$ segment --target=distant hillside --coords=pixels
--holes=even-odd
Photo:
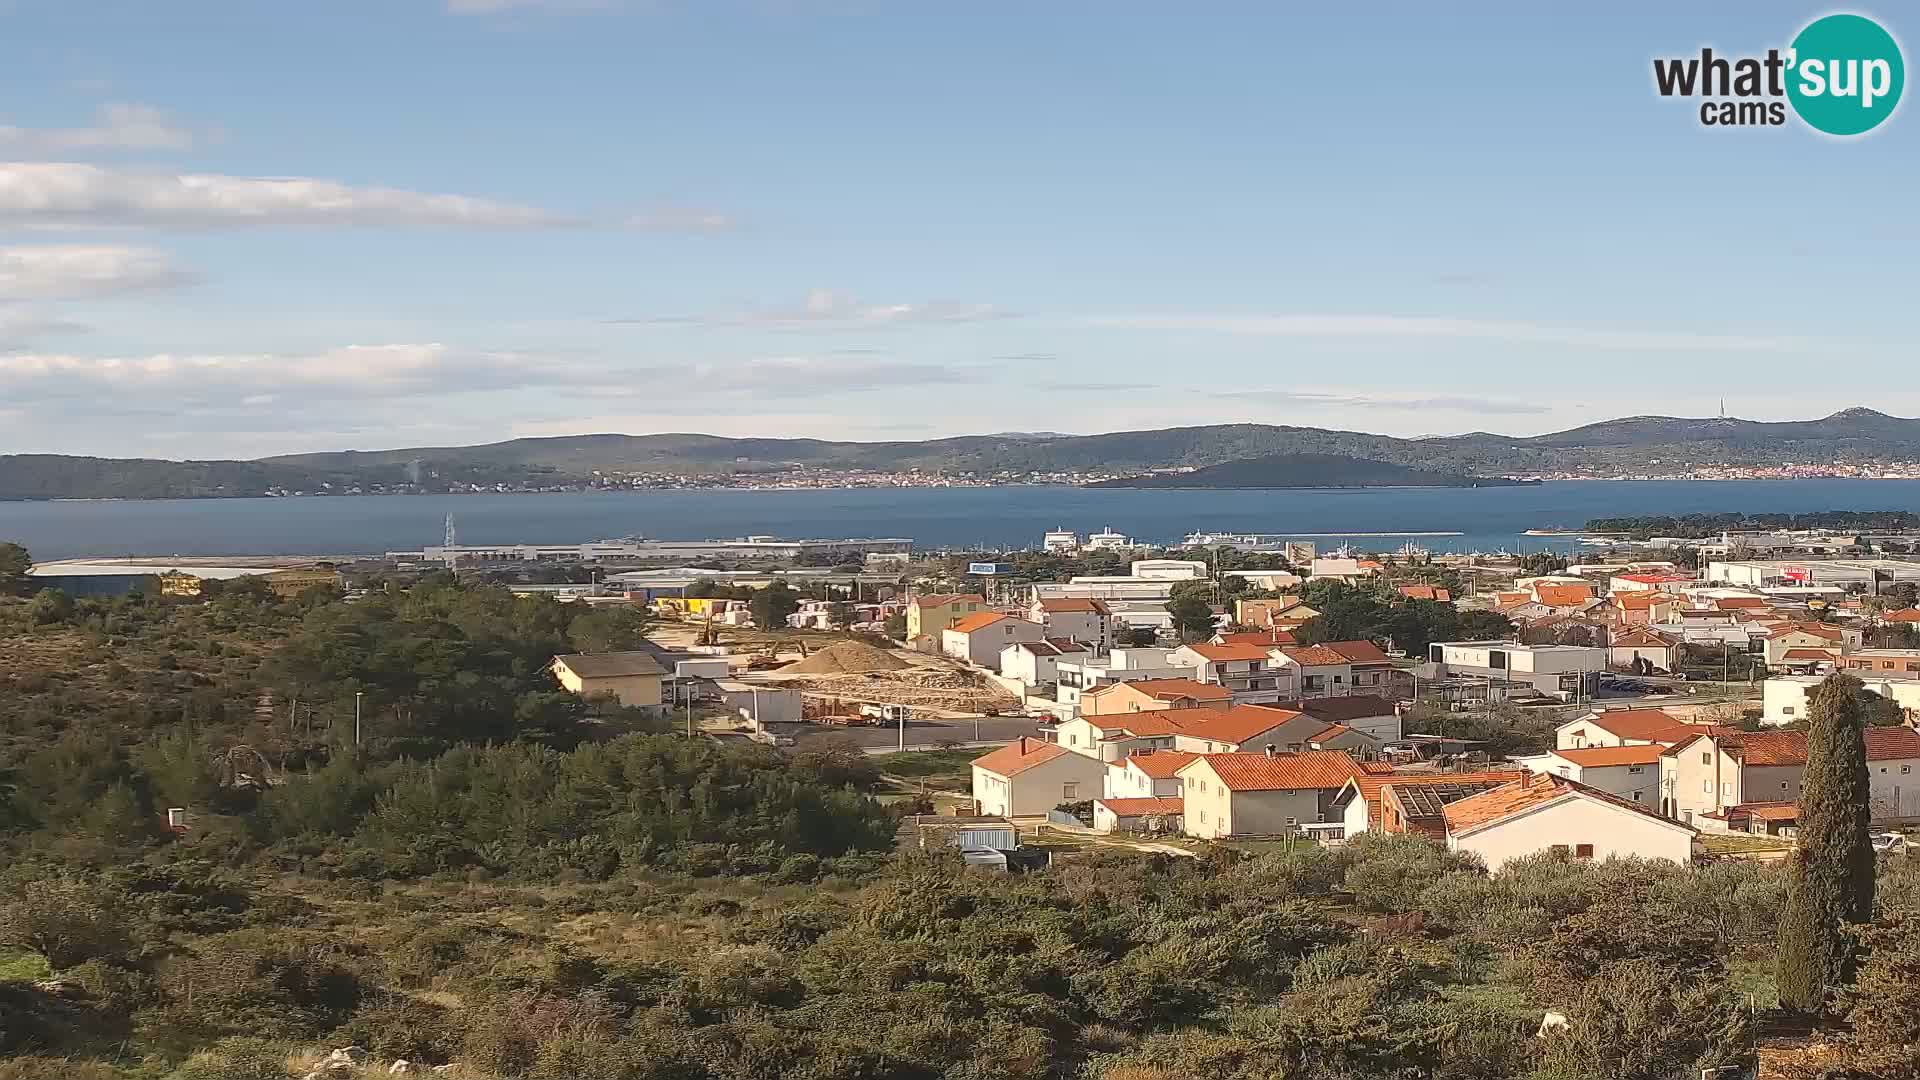
[[[1512,486],[1520,482],[1502,478],[1481,478],[1462,474],[1410,468],[1388,463],[1336,455],[1316,454],[1278,454],[1229,462],[1185,472],[1161,473],[1095,483],[1087,486],[1109,488],[1267,489],[1310,488],[1438,487]]]
[[[1230,424],[1076,436],[1012,434],[869,443],[798,439],[739,439],[697,434],[601,434],[514,440],[490,444],[290,455],[251,461],[176,462],[39,455],[0,456],[0,498],[121,498],[253,495],[272,487],[290,490],[340,490],[357,486],[411,486],[427,491],[468,484],[520,486],[578,482],[598,472],[667,474],[697,478],[775,472],[798,466],[820,469],[921,470],[981,476],[1068,471],[1140,472],[1170,468],[1199,468],[1279,455],[1322,455],[1474,476],[1557,471],[1672,471],[1694,465],[1775,465],[1788,461],[1920,461],[1920,422],[1854,407],[1817,420],[1772,423],[1726,418],[1629,417],[1528,438],[1485,433],[1415,439],[1307,427]]]

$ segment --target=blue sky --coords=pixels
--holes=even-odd
[[[1693,104],[1653,94],[1651,58],[1781,47],[1824,6],[1751,4],[1718,13],[1649,5],[1572,18],[1531,6],[1388,6],[1369,16],[1281,12],[1274,5],[753,3],[592,0],[335,0],[323,5],[0,0],[0,451],[231,457],[615,430],[891,439],[1012,430],[1099,431],[1250,420],[1414,435],[1484,430],[1529,434],[1640,412],[1798,419],[1857,404],[1920,415],[1915,358],[1916,130],[1908,105],[1869,137],[1834,141],[1803,128],[1704,129]],[[1904,12],[1858,8],[1902,35]]]

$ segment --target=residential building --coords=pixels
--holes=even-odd
[[[1108,526],[1099,533],[1091,534],[1084,545],[1087,550],[1126,550],[1135,546],[1128,536],[1115,532]]]
[[[1449,589],[1432,585],[1401,585],[1396,588],[1399,595],[1406,599],[1451,603],[1453,599]]]
[[[1107,602],[1099,599],[1063,597],[1035,600],[1027,612],[1029,620],[1044,625],[1047,638],[1072,640],[1087,645],[1095,654],[1104,654],[1113,647],[1113,614]]]
[[[1069,553],[1077,550],[1080,546],[1080,538],[1076,532],[1067,530],[1056,530],[1046,532],[1043,536],[1043,550],[1052,553]]]
[[[1570,582],[1535,580],[1531,590],[1533,599],[1556,613],[1572,612],[1582,610],[1595,599],[1593,586],[1586,581]]]
[[[1174,709],[1209,708],[1226,709],[1234,702],[1232,692],[1224,687],[1206,684],[1185,678],[1166,678],[1110,683],[1082,692],[1078,701],[1082,716],[1097,716]]]
[[[1546,851],[1561,852],[1575,859],[1645,858],[1689,864],[1696,832],[1691,826],[1665,818],[1648,808],[1629,802],[1568,778],[1528,773],[1516,781],[1446,804],[1442,810],[1449,849],[1476,854],[1495,873],[1511,861]]]
[[[1669,622],[1684,609],[1681,599],[1665,592],[1653,591],[1628,591],[1614,594],[1609,598],[1615,620],[1622,626],[1646,626]]]
[[[1920,678],[1920,649],[1873,648],[1856,650],[1843,658],[1839,665],[1842,670],[1864,679],[1877,677],[1886,679],[1901,678]]]
[[[1219,713],[1216,709],[1182,708],[1100,716],[1079,716],[1061,723],[1054,729],[1052,741],[1070,751],[1105,762],[1118,762],[1132,755],[1174,750],[1178,734]]]
[[[926,634],[937,641],[941,632],[961,619],[987,610],[987,601],[980,594],[936,594],[914,597],[907,605],[907,635],[910,640]]]
[[[1078,708],[1083,694],[1099,687],[1121,682],[1133,682],[1156,679],[1188,679],[1193,673],[1193,669],[1174,665],[1171,661],[1172,650],[1153,648],[1115,648],[1106,657],[1090,657],[1073,663],[1062,657],[1056,665],[1057,676],[1056,701],[1062,705]]]
[[[1523,774],[1522,770],[1463,773],[1417,774],[1367,774],[1354,777],[1335,797],[1334,809],[1344,824],[1343,838],[1350,839],[1364,832],[1413,833],[1444,841],[1445,825],[1441,810],[1446,804],[1519,779]]]
[[[1138,798],[1106,798],[1095,800],[1093,810],[1093,828],[1102,833],[1177,833],[1182,831],[1184,800],[1178,797],[1142,797]]]
[[[1531,772],[1565,777],[1634,803],[1650,808],[1659,808],[1661,795],[1662,757],[1668,746],[1656,743],[1557,750],[1513,760]]]
[[[1770,668],[1782,667],[1786,662],[1786,654],[1789,649],[1811,648],[1834,651],[1836,656],[1860,645],[1862,636],[1858,629],[1841,627],[1818,622],[1793,622],[1781,625],[1767,634],[1764,647],[1765,661]]]
[[[1554,645],[1527,645],[1512,641],[1432,643],[1429,647],[1431,677],[1442,679],[1464,677],[1472,679],[1497,679],[1524,685],[1540,693],[1570,702],[1591,696],[1598,688],[1598,674],[1606,668],[1608,656],[1606,648]]]
[[[1347,754],[1335,751],[1318,751],[1293,755],[1254,753],[1203,754],[1178,770],[1183,784],[1183,830],[1189,835],[1205,838],[1296,834],[1303,825],[1337,820],[1332,800],[1348,782],[1366,771]]]
[[[611,696],[624,706],[641,708],[656,713],[663,711],[662,681],[667,672],[650,653],[637,651],[569,655],[554,656],[549,668],[563,688],[583,698]]]
[[[1211,639],[1213,644],[1226,645],[1242,645],[1249,644],[1269,647],[1286,646],[1296,646],[1298,642],[1293,633],[1284,629],[1271,628],[1245,631],[1217,631]]]
[[[1304,604],[1296,597],[1257,599],[1235,599],[1233,621],[1237,625],[1257,630],[1279,629],[1288,630],[1304,623],[1320,612]]]
[[[1762,685],[1762,723],[1771,726],[1785,726],[1807,717],[1807,695],[1825,679],[1825,675],[1785,675],[1769,677]],[[1904,710],[1910,722],[1920,717],[1920,680],[1912,677],[1890,678],[1877,677],[1865,672],[1852,672],[1863,681],[1865,689],[1896,703]]]
[[[1617,594],[1631,592],[1663,592],[1676,591],[1699,580],[1696,576],[1686,573],[1651,572],[1647,573],[1632,573],[1616,575],[1609,579],[1609,592]]]
[[[1219,645],[1203,642],[1183,646],[1175,650],[1172,658],[1175,663],[1194,668],[1196,681],[1229,689],[1236,703],[1271,701],[1291,695],[1294,688],[1294,673],[1282,658],[1276,662],[1275,647],[1254,644]]]
[[[1369,694],[1352,694],[1347,696],[1281,700],[1267,707],[1303,713],[1331,726],[1339,725],[1364,733],[1382,745],[1400,740],[1403,735],[1402,718],[1396,705],[1387,699]]]
[[[1891,625],[1909,625],[1920,624],[1920,608],[1904,608],[1887,612],[1880,616],[1880,622]]]
[[[1324,642],[1321,646],[1341,656],[1349,668],[1344,683],[1345,693],[1381,694],[1387,690],[1391,676],[1396,670],[1391,659],[1374,642],[1366,640]]]
[[[1662,759],[1663,812],[1690,823],[1724,828],[1728,809],[1751,803],[1799,801],[1807,753],[1806,732],[1783,730],[1755,732],[1719,729],[1670,745]],[[1920,732],[1910,727],[1868,727],[1864,733],[1870,785],[1870,810],[1873,821],[1888,822],[1920,818]]]
[[[1638,627],[1613,636],[1608,645],[1609,663],[1614,667],[1648,671],[1668,672],[1677,669],[1682,652],[1681,642],[1644,627]]]
[[[1022,737],[972,761],[973,795],[983,814],[1012,817],[1042,815],[1062,803],[1091,799],[1099,794],[1106,768],[1099,760],[1038,739]]]
[[[1378,746],[1370,738],[1338,725],[1332,725],[1298,712],[1253,705],[1238,705],[1206,716],[1196,716],[1193,722],[1176,733],[1174,749],[1191,753],[1279,752],[1296,753],[1318,749],[1337,749],[1333,746],[1317,745],[1323,733],[1329,741],[1338,739],[1349,745],[1363,752],[1355,756],[1371,757]]]
[[[941,632],[942,654],[976,666],[997,670],[1003,650],[1010,644],[1042,641],[1046,630],[1039,624],[997,612],[982,612],[963,618]]]
[[[1034,642],[1020,642],[1003,647],[997,670],[1003,675],[1018,680],[1025,686],[1034,687],[1058,683],[1058,662],[1063,659],[1079,659],[1089,655],[1089,650],[1078,642],[1066,639],[1052,638]]]
[[[1150,797],[1180,797],[1184,788],[1177,772],[1197,755],[1172,750],[1138,751],[1108,764],[1103,796],[1123,798]]]
[[[1305,698],[1346,695],[1352,688],[1354,665],[1339,651],[1327,644],[1301,647],[1282,647],[1279,652],[1296,676],[1292,692],[1280,696]]]
[[[1600,747],[1670,745],[1697,734],[1702,728],[1691,725],[1660,709],[1602,709],[1557,725],[1555,749],[1566,750]]]

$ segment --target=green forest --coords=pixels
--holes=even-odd
[[[885,800],[875,759],[840,747],[797,754],[683,738],[630,711],[564,696],[544,668],[553,652],[631,645],[641,621],[441,578],[284,600],[242,583],[200,597],[69,601],[56,593],[0,599],[0,1080],[239,1080],[391,1074],[395,1061],[455,1078],[658,1080],[1082,1080],[1697,1077],[1702,1067],[1751,1066],[1774,1018],[1777,933],[1791,896],[1818,897],[1776,864],[1583,863],[1543,854],[1489,875],[1472,860],[1417,838],[1375,838],[1336,849],[1211,846],[1191,857],[1080,849],[1031,875],[987,875],[941,853],[893,853],[898,813],[924,807]],[[1846,957],[1812,1007],[1834,1027],[1832,1076],[1914,1078],[1920,1011],[1910,992],[1920,961],[1920,859],[1879,865],[1867,924],[1845,931]],[[184,833],[167,828],[171,807],[188,810]],[[1537,1037],[1549,1009],[1568,1023]]]

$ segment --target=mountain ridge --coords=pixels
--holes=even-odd
[[[832,471],[930,471],[948,474],[1145,473],[1155,469],[1198,468],[1278,454],[1324,454],[1476,476],[1588,471],[1630,472],[1710,465],[1776,465],[1788,461],[1920,461],[1920,421],[1855,406],[1813,420],[1768,422],[1722,417],[1629,416],[1529,437],[1480,432],[1417,439],[1314,427],[1239,423],[1044,437],[966,435],[924,440],[858,442],[800,438],[736,438],[683,431],[638,435],[611,432],[522,438],[483,444],[278,455],[249,460],[211,459],[179,461],[34,454],[0,456],[0,499],[217,497],[261,494],[271,489],[316,491],[364,487],[444,490],[450,485],[537,486],[585,482],[598,473],[722,477],[774,473],[801,467]]]

